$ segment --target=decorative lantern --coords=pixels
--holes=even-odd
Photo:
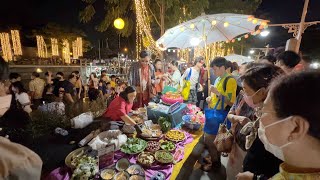
[[[124,20],[121,18],[117,18],[116,20],[115,18],[114,24],[115,28],[120,29],[120,30],[124,28],[125,24]]]

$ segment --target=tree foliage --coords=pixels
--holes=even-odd
[[[261,0],[217,0],[209,0],[209,8],[205,10],[207,14],[226,13],[249,14],[253,14],[261,3],[263,1]]]
[[[191,0],[146,0],[146,6],[153,31],[154,32],[160,32],[160,29],[167,29],[177,25],[185,21],[195,18],[205,12],[206,14],[223,13],[228,13],[251,14],[258,8],[262,0]],[[134,0],[105,0],[104,2],[105,16],[101,22],[96,26],[96,30],[103,32],[112,26],[115,19],[119,17],[123,18],[125,21],[125,26],[123,30],[117,31],[124,37],[129,37],[132,33],[135,27],[135,13]],[[81,22],[86,23],[97,17],[95,17],[98,6],[98,0],[81,0],[87,5],[79,14]],[[163,21],[161,21],[161,16],[163,16]]]
[[[117,31],[124,37],[127,37],[131,35],[133,31],[135,24],[135,20],[134,15],[135,17],[134,8],[134,1],[132,0],[105,0],[104,5],[105,15],[102,21],[95,27],[97,31],[102,32],[106,31],[110,26],[113,26],[113,22],[116,18],[121,17],[125,22],[125,27],[121,30]],[[94,17],[96,13],[95,6],[97,6],[96,0],[81,0],[86,3],[86,7],[82,11],[81,10],[79,15],[80,17],[80,22],[86,23],[92,20]]]

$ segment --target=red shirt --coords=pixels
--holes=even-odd
[[[112,101],[107,109],[106,113],[105,111],[104,117],[106,117],[111,119],[115,121],[122,121],[121,118],[121,116],[127,115],[132,109],[133,104],[126,102],[122,97],[118,96]]]

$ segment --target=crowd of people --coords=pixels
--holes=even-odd
[[[139,62],[133,62],[128,72],[128,81],[122,81],[114,75],[109,77],[104,70],[99,78],[95,73],[91,73],[88,82],[84,82],[77,70],[66,77],[63,72],[57,72],[54,77],[52,72],[47,72],[44,80],[40,78],[40,74],[36,72],[32,73],[28,91],[24,87],[19,74],[8,72],[8,65],[0,57],[0,120],[1,126],[13,126],[17,128],[25,128],[24,124],[30,121],[29,114],[44,103],[61,102],[68,104],[72,104],[88,96],[91,102],[103,97],[108,103],[108,107],[103,115],[106,120],[102,124],[103,128],[118,128],[125,125],[132,125],[139,131],[139,127],[136,123],[128,114],[134,109],[146,106],[150,101],[154,101],[169,89],[177,93],[182,93],[187,85],[189,92],[184,102],[195,104],[205,111],[218,110],[225,113],[229,122],[229,126],[234,138],[231,151],[223,155],[228,156],[226,171],[228,180],[236,179],[240,180],[289,179],[320,179],[320,161],[318,157],[320,153],[320,124],[318,120],[320,116],[318,109],[320,101],[319,91],[320,71],[310,69],[311,59],[305,56],[301,57],[293,51],[285,51],[276,57],[266,56],[255,62],[241,64],[233,63],[222,57],[217,57],[210,62],[210,68],[206,68],[204,57],[194,58],[193,65],[180,72],[178,61],[166,62],[156,58],[151,64],[151,54],[147,51],[141,51]],[[18,138],[0,137],[0,147],[1,151],[0,160],[0,177],[4,178],[28,176],[28,179],[40,179],[42,160],[34,153],[23,146],[12,142],[19,142]],[[204,143],[209,153],[203,160],[202,167],[204,171],[218,171],[221,166],[221,154],[214,143],[218,133],[218,127],[221,122],[215,122],[206,115],[206,123],[204,129]],[[206,69],[210,69],[209,77]]]

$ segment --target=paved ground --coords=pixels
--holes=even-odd
[[[204,146],[200,141],[195,147],[192,153],[187,160],[180,171],[179,176],[178,174],[177,180],[225,180],[226,178],[225,169],[227,161],[227,158],[222,157],[221,159],[222,163],[222,166],[219,172],[208,172],[202,171],[196,162],[198,161],[196,160],[200,161],[202,155],[206,154],[206,153],[204,149]]]

